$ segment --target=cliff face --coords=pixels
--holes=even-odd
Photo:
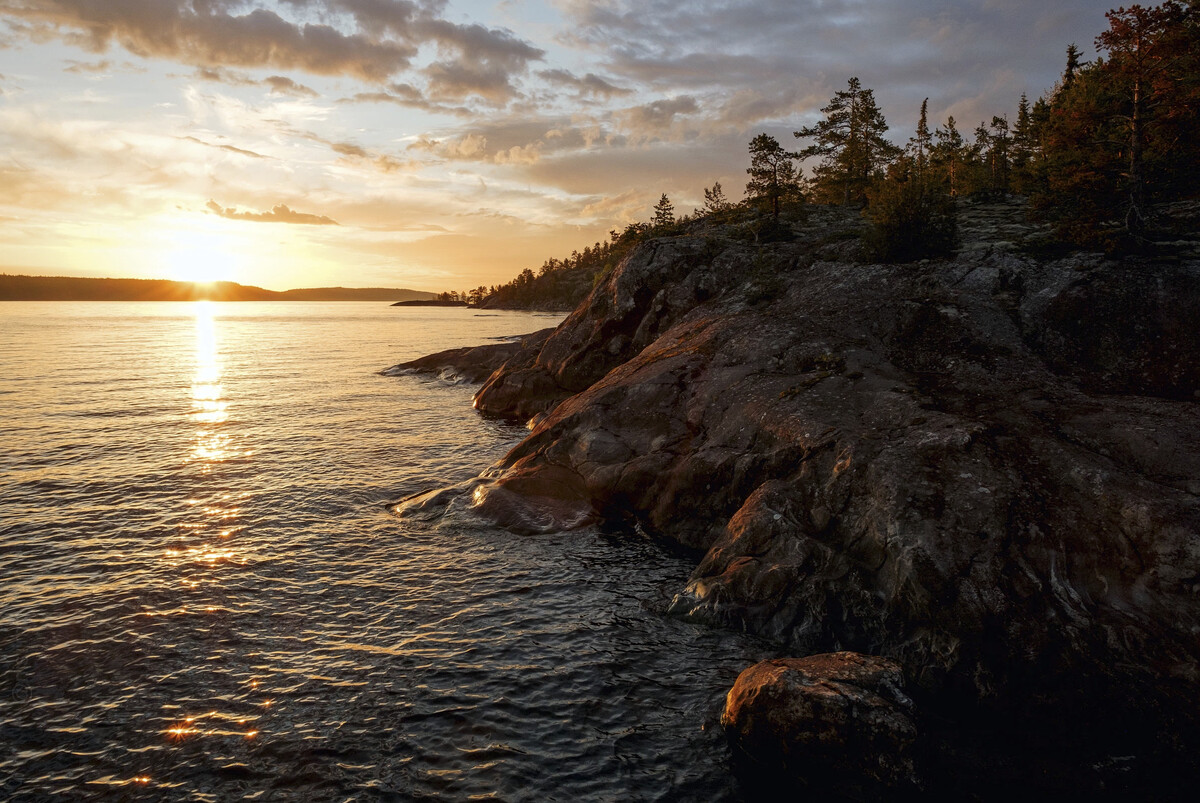
[[[919,694],[1060,723],[1103,725],[1103,752],[1140,744],[1161,728],[1175,741],[1200,723],[1200,362],[1200,264],[1121,263],[1086,255],[1040,261],[1020,254],[1019,239],[1036,235],[1002,207],[978,210],[964,222],[964,249],[955,261],[871,266],[848,260],[855,222],[835,210],[816,210],[791,242],[755,245],[721,230],[648,243],[629,256],[553,334],[510,358],[481,388],[475,404],[486,413],[539,418],[529,437],[493,468],[475,491],[478,513],[509,522],[513,505],[525,505],[550,526],[607,517],[636,521],[646,531],[704,552],[700,564],[671,607],[676,614],[772,635],[798,655],[841,649],[895,658]]]

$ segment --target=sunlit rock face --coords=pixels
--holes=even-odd
[[[496,469],[495,485],[520,493],[544,475],[558,488],[572,488],[598,515],[637,522],[644,530],[701,551],[703,559],[672,605],[675,614],[773,636],[798,656],[843,648],[899,660],[915,694],[1045,723],[1069,739],[1096,739],[1096,760],[1150,743],[1169,750],[1200,721],[1200,418],[1194,399],[1200,374],[1200,264],[1119,263],[1081,254],[1044,261],[1022,255],[1018,212],[992,207],[986,214],[1008,221],[1003,227],[966,220],[963,252],[951,262],[875,266],[854,261],[853,219],[818,209],[791,241],[757,244],[718,228],[646,244],[630,255],[540,347],[494,373],[476,398],[479,409],[520,417],[550,411]]]
[[[744,671],[729,692],[721,721],[729,736],[744,775],[757,787],[791,787],[794,792],[804,789],[814,795],[834,794],[853,799],[876,799],[881,792],[918,791],[921,785],[912,756],[918,735],[912,702],[904,692],[904,679],[900,664],[889,659],[849,652],[840,652],[797,659],[782,658],[764,661]]]

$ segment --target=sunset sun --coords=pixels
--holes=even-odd
[[[220,281],[236,281],[241,273],[243,259],[231,237],[214,226],[198,227],[171,231],[164,236],[169,245],[163,252],[163,274],[168,278],[196,283],[209,284]]]

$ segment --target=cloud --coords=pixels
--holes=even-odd
[[[423,151],[448,160],[479,160],[487,157],[487,137],[476,133],[465,133],[452,138],[440,140],[422,136],[408,146],[408,150]]]
[[[195,2],[188,0],[108,0],[102,3],[91,0],[44,0],[34,5],[20,0],[2,0],[0,12],[33,25],[46,35],[54,34],[91,52],[102,53],[115,44],[140,57],[164,58],[198,66],[221,67],[269,67],[300,70],[321,75],[344,75],[377,83],[408,67],[417,50],[415,43],[371,36],[361,32],[345,33],[330,25],[292,22],[263,7],[238,15],[230,11],[244,4],[223,1]]]
[[[389,155],[371,151],[357,144],[344,142],[331,142],[310,134],[307,138],[328,145],[331,150],[343,157],[343,161],[367,166],[374,170],[385,173],[392,173],[403,170],[418,168],[421,164],[413,160],[401,160]]]
[[[409,69],[423,46],[436,47],[440,57],[423,68],[432,100],[437,101],[475,97],[495,105],[518,95],[511,78],[524,72],[529,62],[543,59],[545,52],[507,30],[451,22],[439,16],[445,3],[402,0],[95,0],[0,0],[0,15],[12,29],[37,42],[56,37],[93,53],[104,53],[115,45],[143,58],[162,58],[202,68],[298,70],[317,75],[344,76],[379,85]],[[270,84],[275,92],[307,94],[306,88],[285,79]]]
[[[1104,25],[1103,8],[1093,0],[1062,0],[1053,4],[1031,0],[960,2],[956,0],[911,0],[902,4],[885,0],[702,0],[687,4],[671,0],[552,0],[567,19],[558,43],[592,55],[592,64],[615,79],[662,96],[692,95],[701,101],[703,118],[719,114],[727,125],[737,125],[738,105],[752,116],[742,128],[747,131],[755,122],[815,113],[832,92],[844,87],[846,79],[855,74],[874,91],[889,121],[905,132],[913,124],[922,98],[929,97],[931,108],[948,108],[989,89],[970,104],[1011,112],[1022,90],[1035,97],[1052,84],[1062,69],[1064,48],[1072,41],[1087,44]],[[1018,80],[999,82],[997,72],[1016,67]]]
[[[264,79],[261,83],[269,87],[272,94],[296,97],[304,97],[315,98],[319,94],[314,90],[296,82],[289,77],[274,75]]]
[[[594,131],[572,124],[571,118],[564,116],[546,116],[527,119],[519,115],[477,122],[460,129],[421,135],[408,145],[409,152],[423,152],[447,161],[488,162],[499,165],[532,164],[546,155],[589,148],[599,140]]]
[[[523,146],[513,146],[508,149],[497,152],[494,158],[495,164],[533,164],[541,158],[543,144],[541,141]]]
[[[386,103],[424,111],[462,117],[474,117],[474,112],[465,106],[453,106],[431,101],[425,98],[421,91],[409,84],[391,84],[386,91],[365,92],[357,93],[349,97],[340,99],[338,103]]]
[[[231,70],[217,66],[212,67],[198,67],[193,73],[193,77],[198,80],[234,86],[256,86],[258,82],[245,73],[240,71]]]
[[[204,141],[196,137],[188,135],[179,138],[181,139],[202,145],[206,147],[218,149],[244,156],[259,159],[264,159],[271,158],[261,154],[226,144],[215,144]]]
[[[368,154],[366,150],[360,146],[349,143],[333,143],[329,145],[334,152],[344,156],[363,158],[367,158]]]
[[[615,115],[623,130],[632,135],[635,141],[645,141],[668,138],[675,132],[677,117],[695,114],[702,109],[694,96],[682,96],[676,98],[657,100],[650,103],[618,111]]]
[[[233,208],[223,208],[211,199],[206,206],[211,212],[227,219],[260,222],[267,222],[312,225],[338,225],[336,221],[326,216],[305,213],[294,211],[284,204],[277,205],[269,212],[240,212]]]
[[[103,73],[108,72],[111,68],[113,63],[108,60],[104,60],[93,62],[86,62],[75,60],[66,60],[68,66],[64,68],[64,72],[77,74],[98,73]]]
[[[617,86],[590,72],[586,74],[581,78],[564,69],[551,69],[540,71],[536,75],[550,83],[575,90],[580,97],[593,97],[602,98],[606,100],[618,96],[626,96],[635,93],[632,89]]]

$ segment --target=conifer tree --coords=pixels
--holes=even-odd
[[[704,211],[709,214],[719,215],[727,211],[732,208],[732,204],[725,196],[720,182],[716,181],[712,188],[705,188],[704,193],[705,198]]]
[[[1033,203],[1057,224],[1060,234],[1077,242],[1111,248],[1149,248],[1155,239],[1154,205],[1192,196],[1200,179],[1200,41],[1200,3],[1168,1],[1150,8],[1137,5],[1108,12],[1109,29],[1096,38],[1096,46],[1105,57],[1079,68],[1050,100],[1050,113],[1043,131],[1042,156]]]
[[[1012,182],[1014,189],[1021,193],[1027,193],[1032,180],[1033,163],[1038,153],[1038,137],[1030,104],[1026,94],[1022,93],[1019,103],[1016,122],[1012,132],[1011,156]]]
[[[1061,81],[1061,90],[1068,90],[1073,84],[1081,66],[1080,51],[1073,42],[1067,49],[1067,63]]]
[[[845,205],[866,204],[869,185],[901,151],[886,139],[887,124],[875,101],[872,90],[863,88],[858,78],[851,77],[847,89],[838,91],[822,111],[826,118],[793,134],[798,138],[810,138],[816,141],[798,153],[800,158],[821,157],[821,163],[814,171],[814,186],[823,199]]]
[[[784,150],[775,138],[763,133],[755,137],[748,145],[752,163],[746,172],[751,176],[745,190],[748,199],[769,204],[773,218],[778,219],[782,203],[787,200],[801,198],[801,175],[794,164],[797,154]]]
[[[954,197],[965,194],[966,174],[968,167],[969,149],[961,133],[957,130],[955,118],[949,115],[945,124],[938,127],[934,134],[934,143],[931,149],[931,167],[944,185],[949,196]]]
[[[914,137],[909,140],[908,151],[913,161],[913,169],[922,175],[927,171],[929,158],[932,148],[932,136],[928,126],[928,98],[925,98],[921,104],[918,124]]]
[[[1007,193],[1010,187],[1010,150],[1011,140],[1008,121],[1005,116],[993,116],[988,128],[986,160],[989,178],[988,187],[991,194],[999,196]]]
[[[654,214],[650,224],[657,229],[663,229],[671,226],[675,224],[674,208],[667,195],[663,192],[659,201],[654,208]]]
[[[957,237],[957,223],[955,202],[949,192],[948,183],[940,178],[933,166],[933,137],[928,130],[927,99],[922,103],[917,129],[905,153],[897,158],[889,165],[886,178],[868,189],[869,201],[866,213],[872,224],[864,239],[868,252],[876,259],[899,262],[949,254],[954,248]],[[947,123],[955,135],[953,117]]]

